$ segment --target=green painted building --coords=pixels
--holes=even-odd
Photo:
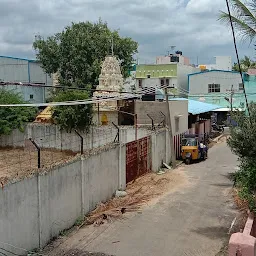
[[[172,88],[176,88],[181,95],[186,91],[188,91],[188,74],[200,71],[195,67],[178,63],[171,63],[167,64],[154,64],[136,65],[136,88],[160,88],[164,86],[168,86]]]
[[[143,65],[137,65],[136,70],[136,79],[157,78],[165,78],[169,77],[169,78],[173,77],[177,77],[177,65],[176,63],[174,64],[161,64]]]

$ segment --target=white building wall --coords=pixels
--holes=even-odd
[[[131,75],[126,79],[125,79],[123,87],[123,91],[128,92],[132,92],[133,89],[136,88],[136,71],[131,71]]]
[[[39,85],[40,86],[34,86],[16,85],[0,85],[0,89],[4,89],[5,90],[14,92],[20,95],[23,99],[25,101],[32,103],[38,103],[45,102],[45,88]]]
[[[46,74],[42,68],[39,62],[23,59],[8,57],[0,57],[0,81],[9,82],[35,83],[45,83],[46,85],[53,86],[53,77]],[[30,89],[26,88],[20,89],[22,88],[14,88],[16,92],[21,94],[26,101],[35,102],[45,102],[45,99],[50,96],[50,88],[42,89],[35,88],[35,89],[30,88]],[[30,96],[32,93],[34,97],[31,101]]]
[[[156,64],[170,64],[171,62],[171,56],[160,56],[156,57]],[[181,55],[179,55],[179,63],[181,64],[185,64],[185,57]]]
[[[227,90],[230,90],[232,85],[235,91],[239,91],[239,83],[242,83],[241,78],[239,73],[228,72],[212,71],[208,72],[192,75],[189,76],[189,94],[191,95],[195,95],[208,94],[208,84],[220,84],[220,93],[227,93]]]
[[[177,78],[178,76],[177,86],[182,89],[186,91],[188,91],[188,74],[197,73],[195,72],[200,72],[200,69],[192,66],[183,65],[179,64],[177,68]]]
[[[216,56],[216,69],[221,70],[232,71],[232,60],[231,56]]]
[[[53,78],[48,75],[47,75],[41,67],[39,62],[29,61],[29,60],[7,57],[0,57],[0,80],[11,82],[36,83],[45,83],[49,85],[53,85]]]
[[[30,77],[30,82],[33,83],[45,83],[47,85],[53,85],[53,77],[50,76],[46,74],[40,65],[40,63],[38,62],[31,62],[29,63]]]
[[[206,69],[211,70],[219,70],[232,71],[232,60],[231,56],[217,56],[215,58],[216,60],[215,64],[209,64],[199,65],[202,66],[206,66]]]
[[[0,81],[3,80],[1,81],[22,82],[28,82],[29,71],[28,62],[29,61],[24,60],[1,57],[0,58]]]
[[[170,64],[171,61],[170,56],[157,56],[156,59],[156,64]]]

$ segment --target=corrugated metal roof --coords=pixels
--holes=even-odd
[[[188,74],[188,77],[196,75],[199,75],[211,72],[217,72],[232,73],[239,74],[239,72],[235,71],[221,70],[215,69],[217,70],[212,69],[214,70],[210,70],[202,71],[194,73]]]
[[[188,112],[193,115],[201,114],[202,113],[206,113],[218,109],[222,107],[214,104],[211,104],[198,101],[188,99],[184,98],[169,98],[169,100],[188,100]]]
[[[17,60],[21,60],[31,62],[37,62],[37,60],[33,59],[22,58],[18,57],[6,56],[2,56],[1,54],[0,58],[5,58]]]

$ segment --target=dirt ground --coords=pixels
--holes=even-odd
[[[37,151],[32,151],[22,148],[0,148],[0,182],[2,186],[10,180],[17,178],[19,179],[27,177],[34,173],[37,169],[38,165],[38,155]],[[75,154],[71,152],[64,152],[53,150],[41,150],[41,168],[48,168],[55,164],[71,159]]]
[[[189,185],[189,183],[186,174],[182,171],[185,166],[181,166],[176,169],[168,171],[160,175],[155,173],[148,173],[140,177],[135,181],[128,184],[126,190],[127,196],[120,198],[114,198],[103,204],[99,204],[97,208],[87,216],[86,215],[84,222],[79,226],[73,228],[65,233],[68,235],[60,237],[48,245],[43,251],[43,255],[52,256],[68,256],[75,255],[110,256],[110,255],[98,253],[92,253],[75,249],[65,248],[65,241],[67,245],[79,243],[79,240],[76,235],[80,236],[80,235],[84,236],[83,232],[86,232],[87,228],[89,233],[91,229],[96,228],[96,232],[99,226],[105,227],[117,219],[127,218],[127,214],[132,214],[141,213],[144,207],[149,207],[155,204],[165,195],[176,191],[181,188]],[[124,214],[122,214],[122,209],[125,209]],[[54,247],[57,251],[51,251]],[[88,224],[88,227],[83,225]]]
[[[69,254],[64,254],[61,256],[72,256],[70,255],[75,256],[112,256],[114,255],[109,255],[102,253],[94,253],[86,251],[83,251],[75,249],[75,250],[70,251]]]
[[[170,171],[166,169],[164,173],[159,174],[155,173],[149,173],[142,176],[131,182],[127,186],[126,191],[127,195],[124,197],[116,197],[110,200],[104,204],[99,204],[99,206],[86,218],[85,223],[90,224],[100,225],[106,222],[110,222],[114,219],[118,218],[122,218],[123,213],[140,211],[141,208],[145,205],[149,206],[155,204],[161,197],[163,195],[171,191],[174,191],[182,185],[184,185],[187,181],[185,174],[180,171],[184,168],[182,167],[177,168],[177,169]]]

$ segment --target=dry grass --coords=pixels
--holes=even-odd
[[[139,211],[143,205],[148,204],[152,199],[160,196],[169,190],[176,188],[183,183],[185,179],[182,173],[180,173],[180,169],[176,169],[178,170],[168,172],[162,175],[158,175],[154,173],[149,173],[143,176],[138,178],[135,182],[131,182],[127,187],[126,191],[128,195],[120,199],[116,197],[103,204],[104,203],[99,204],[97,208],[93,211],[89,215],[81,226],[86,223],[89,224],[102,225],[105,221],[110,222],[114,219],[123,218],[123,214],[127,212],[132,212]]]
[[[239,195],[239,189],[235,188],[233,190],[233,194],[234,200],[236,204],[240,211],[247,213],[249,208],[248,203],[247,201],[241,199]]]
[[[0,148],[0,182],[2,186],[6,184],[9,180],[16,178],[20,179],[27,177],[36,172],[38,165],[38,155],[37,151],[32,151],[22,148]],[[57,163],[61,163],[70,159],[74,157],[75,154],[71,152],[64,152],[55,150],[51,150],[43,149],[41,152],[41,168],[48,168]]]

